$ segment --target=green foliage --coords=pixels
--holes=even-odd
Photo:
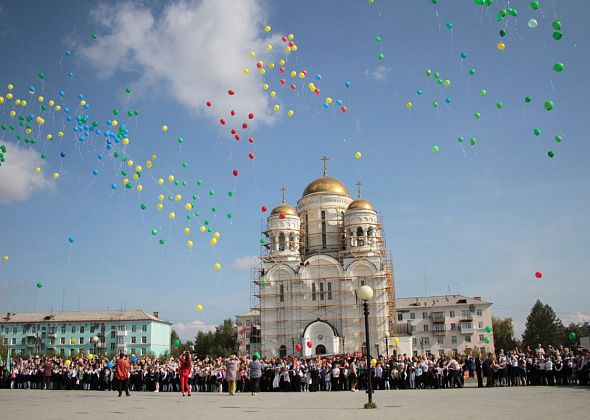
[[[580,341],[580,337],[590,336],[590,323],[587,322],[583,323],[577,323],[571,322],[564,330],[563,339],[563,343],[565,347],[569,347],[579,345]],[[575,334],[575,338],[573,340],[570,336],[570,332]]]
[[[4,363],[8,352],[8,346],[4,344],[4,342],[5,338],[1,335],[0,336],[0,361],[1,359]],[[1,362],[0,365],[2,364]]]
[[[217,326],[214,331],[206,332],[207,333],[200,331],[195,338],[195,342],[194,349],[197,356],[201,357],[212,356],[216,357],[218,356],[227,357],[237,352],[237,330],[231,319],[225,319],[223,323]]]
[[[532,348],[536,348],[538,344],[545,346],[549,345],[558,346],[563,343],[564,333],[565,329],[561,321],[550,306],[538,300],[533,306],[527,319],[526,327],[523,336],[523,344]]]
[[[186,341],[185,343],[181,343],[180,346],[176,346],[175,343],[176,340],[180,341],[180,338],[175,330],[171,330],[170,347],[170,353],[168,357],[172,357],[177,358],[185,351],[192,351],[193,343],[190,341]]]
[[[509,317],[504,319],[492,317],[492,327],[493,331],[494,345],[497,352],[502,349],[506,352],[513,349],[517,347],[517,343],[513,336],[514,336],[514,331],[512,318]]]

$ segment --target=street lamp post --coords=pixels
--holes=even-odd
[[[97,344],[99,340],[100,339],[96,336],[94,336],[91,338],[91,342],[93,345],[94,351],[94,355],[98,354],[97,353]]]
[[[386,352],[387,359],[389,359],[389,346],[388,342],[390,335],[389,331],[386,331],[385,334]]]
[[[369,307],[368,302],[373,296],[373,290],[369,285],[364,285],[359,288],[358,296],[363,303],[365,327],[366,353],[366,377],[367,387],[368,401],[363,407],[367,409],[372,408],[376,408],[376,404],[372,400],[373,389],[372,385],[370,367],[371,367],[370,358],[370,345],[369,322],[368,318],[369,312]]]

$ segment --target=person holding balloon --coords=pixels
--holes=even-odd
[[[260,380],[262,376],[262,365],[260,361],[260,356],[257,352],[253,355],[253,359],[250,365],[250,375],[251,391],[251,395],[256,396],[260,391]]]
[[[179,367],[180,381],[182,396],[185,397],[185,388],[189,396],[191,396],[191,389],[188,384],[188,380],[192,367],[192,361],[189,350],[184,352],[179,361]]]

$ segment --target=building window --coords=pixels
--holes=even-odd
[[[484,348],[486,347],[481,347],[480,350],[481,353],[484,354],[485,354],[486,349]]]
[[[50,345],[55,345],[55,338],[50,338]]]
[[[444,354],[444,349],[439,349],[438,352],[439,356],[443,356]]]
[[[451,323],[451,330],[456,330],[456,323]]]
[[[85,328],[82,324],[82,326],[80,326],[80,334],[83,334],[85,332]]]
[[[17,343],[17,339],[16,338],[12,338],[11,340],[11,344],[14,345],[18,344]]]
[[[84,344],[84,337],[80,337],[79,340],[79,344],[82,345]]]
[[[364,244],[364,239],[363,228],[359,226],[358,228],[357,226],[357,246],[363,246]]]
[[[111,330],[116,330],[116,326],[115,325],[111,325]]]
[[[427,312],[422,312],[422,319],[428,319],[428,315]]]
[[[451,338],[451,342],[452,344],[456,344],[457,342],[457,336],[452,336]]]
[[[123,325],[119,325],[118,328],[119,331],[126,331],[126,327],[124,323]]]
[[[131,330],[131,332],[136,332],[137,328],[137,327],[136,325],[132,325]]]
[[[111,331],[111,338],[115,338],[116,336],[116,332],[115,331]]]
[[[281,284],[279,287],[279,294],[280,302],[284,302],[284,285]]]
[[[95,331],[95,327],[96,326],[92,325],[90,327],[90,333],[94,333]]]
[[[429,326],[427,325],[423,325],[424,332],[428,332],[429,330]]]
[[[478,336],[479,342],[483,342],[484,340],[484,336],[483,334],[479,334],[479,338]]]
[[[280,232],[279,237],[279,251],[285,251],[285,234],[282,232]]]
[[[325,211],[321,211],[321,220],[322,240],[322,248],[326,250],[326,215]]]
[[[133,336],[131,338],[131,344],[136,344],[136,338],[137,337]]]
[[[145,355],[146,353],[146,349],[145,348],[141,348],[141,355]]]
[[[398,313],[397,316],[397,320],[399,321],[403,321],[403,313]]]
[[[483,329],[483,322],[478,322],[478,329]]]
[[[465,335],[465,342],[470,343],[471,343],[471,335],[467,335],[466,337]]]
[[[332,291],[331,282],[327,282],[327,286],[328,300],[332,300]]]
[[[319,283],[319,287],[320,293],[319,291],[320,299],[320,300],[324,300],[324,286],[323,282],[321,282]]]
[[[454,316],[455,318],[455,312],[454,310],[450,310],[449,313],[449,317],[453,318]]]
[[[73,355],[75,353],[76,349],[72,348],[70,350],[70,355]]]
[[[76,326],[72,326],[71,329],[71,333],[74,334],[76,333]]]
[[[314,282],[312,285],[312,301],[316,301],[316,285]]]
[[[116,349],[116,345],[115,343],[111,343],[110,346],[110,350],[114,350]]]
[[[423,340],[424,345],[428,346],[430,345],[430,341],[429,337],[424,337]]]
[[[440,345],[444,345],[444,338],[442,337],[438,337],[437,340],[437,344]]]
[[[416,337],[412,337],[412,345],[415,346],[417,345],[417,339]]]
[[[142,325],[142,329],[141,327],[142,332],[147,332],[147,325]]]
[[[65,349],[61,348],[59,352],[60,356],[64,356],[65,354]]]
[[[146,344],[147,342],[147,338],[146,336],[142,336],[141,340],[142,344]]]
[[[416,332],[416,327],[417,326],[413,325],[411,327],[411,332],[414,333]]]
[[[472,322],[468,321],[470,322],[461,322],[461,328],[464,329],[472,329],[473,327]]]
[[[470,317],[470,313],[469,309],[466,309],[462,310],[462,317]]]
[[[476,315],[478,316],[482,316],[482,310],[480,309],[476,309]]]
[[[61,337],[60,339],[60,343],[61,345],[65,345],[65,337]]]
[[[125,338],[124,336],[121,336],[117,337],[117,342],[119,345],[124,344],[125,344]]]
[[[131,348],[131,354],[135,354],[136,352],[136,348]]]
[[[410,313],[410,318],[411,320],[415,320],[416,318],[415,313]]]

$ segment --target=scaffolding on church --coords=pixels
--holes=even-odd
[[[258,265],[251,275],[251,308],[259,310],[262,323],[270,316],[275,322],[275,329],[262,331],[262,342],[271,337],[292,335],[289,348],[281,348],[281,354],[295,354],[295,343],[302,338],[305,325],[298,325],[299,334],[294,334],[288,330],[288,324],[294,320],[310,319],[302,316],[304,311],[312,310],[318,319],[339,320],[338,331],[357,330],[359,334],[363,332],[362,318],[362,307],[356,298],[356,292],[364,283],[371,284],[377,296],[384,292],[387,297],[385,301],[371,302],[372,310],[377,314],[381,308],[386,310],[385,328],[392,337],[409,333],[407,324],[398,324],[395,319],[395,296],[393,267],[391,257],[386,248],[386,239],[381,217],[371,226],[373,235],[363,231],[361,235],[349,235],[350,231],[356,232],[358,223],[347,223],[345,232],[343,213],[338,213],[336,220],[332,219],[330,223],[336,223],[339,227],[338,232],[330,232],[308,233],[303,224],[297,235],[298,243],[289,240],[279,243],[271,237],[265,221],[262,221],[261,230],[265,240],[261,240],[261,249]],[[306,260],[315,255],[329,254],[341,264],[348,260],[349,264],[377,256],[382,265],[377,268],[377,273],[371,276],[349,276],[344,269],[344,275],[334,275],[328,272],[322,273],[322,265],[320,259],[316,259],[316,272],[320,273],[316,278],[306,280],[315,282],[311,292],[300,289],[294,292],[289,283],[294,279],[290,276],[282,276],[283,271],[280,267],[293,271],[294,259],[286,260],[280,255],[276,256],[274,250],[281,252],[286,251],[298,255],[299,269],[306,264]],[[269,284],[264,267],[269,265],[278,270],[281,276],[272,280],[273,284]],[[313,241],[319,235],[330,236],[335,241]],[[347,349],[345,336],[342,336],[342,353],[357,349]],[[343,282],[350,287],[335,287],[337,282]],[[319,246],[310,246],[310,244],[320,242]],[[328,242],[339,245],[335,246],[326,245]],[[353,302],[343,306],[343,301]]]

